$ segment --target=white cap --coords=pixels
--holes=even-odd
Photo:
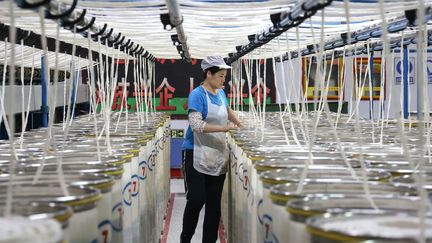
[[[204,71],[209,68],[214,67],[218,67],[221,69],[231,69],[231,67],[225,63],[224,59],[220,56],[207,56],[202,60],[201,65],[201,67],[203,70]]]

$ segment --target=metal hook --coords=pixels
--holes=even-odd
[[[114,30],[115,29],[111,28],[107,35],[101,37],[100,40],[103,41],[109,38],[112,34]]]
[[[92,18],[89,23],[89,24],[81,28],[77,28],[76,31],[78,33],[85,31],[90,28],[92,27],[95,22],[96,18],[94,17],[93,17]]]
[[[72,21],[68,21],[63,19],[61,22],[61,26],[65,27],[67,29],[72,29],[74,25],[75,25],[84,19],[84,18],[86,14],[86,9],[84,9],[81,13],[79,17],[76,19]]]
[[[130,38],[125,44],[120,46],[120,51],[124,51],[129,50],[130,46],[130,44],[134,43],[132,42],[131,42]]]
[[[91,34],[92,39],[96,41],[98,36],[103,34],[107,28],[107,24],[105,23],[101,30],[97,33],[93,34]]]
[[[144,50],[144,49],[145,48],[141,47],[137,54],[140,55],[141,55]]]
[[[137,51],[140,46],[138,44],[135,49],[134,49],[129,52],[133,53],[137,52]]]
[[[125,37],[126,36],[122,36],[122,38],[118,41],[114,43],[116,49],[117,48],[118,48],[120,44],[124,41]]]
[[[126,50],[127,48],[129,51],[130,47],[131,49],[134,44],[133,40],[130,45],[126,46]]]
[[[142,51],[142,47],[138,45],[139,49],[138,47],[135,51],[135,54],[139,56],[140,54],[141,49]]]
[[[140,55],[143,48],[140,46],[139,47],[139,48],[136,52],[137,55],[139,56]]]
[[[136,53],[139,47],[139,45],[137,45],[135,49],[129,51],[131,52],[129,53],[138,54]]]
[[[27,1],[23,0],[16,0],[17,4],[20,8],[31,9],[37,8],[44,5],[49,4],[51,0],[43,0],[39,2],[35,3],[28,3]]]
[[[120,39],[121,35],[121,34],[120,32],[116,38],[113,39],[115,40],[110,41],[108,38],[108,43],[111,47],[112,46]]]
[[[78,0],[73,0],[72,4],[69,9],[62,13],[58,14],[54,14],[50,13],[48,9],[46,9],[45,14],[45,18],[50,19],[62,19],[66,17],[72,13],[76,7],[77,5]]]
[[[131,41],[129,38],[128,41],[124,44],[120,45],[121,48],[126,48],[124,47],[128,46]]]

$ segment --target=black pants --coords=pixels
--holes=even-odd
[[[181,237],[181,243],[189,243],[195,232],[199,217],[200,212],[205,203],[205,213],[203,229],[203,243],[216,243],[218,236],[218,230],[221,214],[221,199],[225,176],[226,175],[214,176],[207,175],[197,171],[193,166],[193,150],[183,150],[183,170],[185,181],[187,203],[185,209],[183,219],[183,227]]]

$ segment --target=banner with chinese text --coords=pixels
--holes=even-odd
[[[155,67],[155,85],[152,90],[148,90],[147,95],[152,95],[154,90],[155,105],[157,111],[166,111],[176,115],[183,115],[187,114],[187,98],[189,94],[194,88],[198,87],[203,80],[203,72],[200,66],[201,60],[193,59],[191,63],[182,60],[174,59],[157,59]],[[264,91],[263,84],[257,85],[257,73],[259,73],[260,80],[266,80],[267,103],[274,103],[275,99],[274,77],[271,60],[267,60],[266,65],[266,71],[263,73],[265,60],[260,60],[260,72],[250,72],[252,75],[246,75],[243,67],[242,83],[243,88],[241,94],[235,94],[239,97],[243,97],[242,101],[244,105],[248,105],[249,89],[247,78],[252,79],[251,88],[251,93],[254,98],[255,105],[259,96],[262,103]],[[136,76],[134,73],[134,65],[133,61],[129,62],[127,76],[125,80],[126,86],[126,91],[122,82],[125,77],[125,65],[124,60],[118,60],[118,76],[112,108],[113,111],[119,111],[122,105],[126,108],[126,102],[124,102],[124,94],[127,98],[127,109],[132,112],[136,110],[136,105],[137,95],[140,95],[143,101],[145,92],[136,92],[134,85]],[[228,72],[226,84],[224,89],[230,101],[233,96],[232,85],[230,72]],[[87,79],[87,72],[83,72],[83,80]],[[256,69],[256,61],[252,68]],[[263,78],[265,72],[266,79]]]

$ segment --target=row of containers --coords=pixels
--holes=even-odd
[[[16,139],[16,151],[17,157],[14,170],[10,174],[12,153],[10,144],[6,141],[0,144],[0,186],[1,210],[5,210],[9,182],[11,179],[12,205],[12,214],[22,216],[29,220],[52,219],[61,224],[61,239],[49,242],[93,243],[120,242],[159,242],[169,201],[170,118],[166,113],[151,113],[146,117],[136,114],[129,114],[127,118],[117,114],[107,121],[106,117],[98,117],[95,122],[87,116],[75,119],[71,125],[55,124],[52,128],[50,147],[46,146],[47,129],[40,129],[27,132],[22,139]],[[97,128],[99,135],[99,146],[97,146],[95,132]],[[42,166],[41,176],[35,176]],[[12,217],[12,221],[22,220]],[[9,237],[19,237],[11,233]],[[37,235],[45,231],[38,230]],[[3,218],[3,225],[7,220]],[[103,131],[109,129],[109,133]],[[22,228],[18,230],[24,232]]]
[[[425,144],[421,144],[421,132],[427,133],[427,129],[422,131],[413,124],[402,128],[397,122],[386,122],[383,129],[376,124],[361,119],[357,130],[356,123],[346,116],[338,117],[334,114],[322,115],[318,123],[316,118],[319,114],[310,112],[300,119],[296,116],[283,118],[286,134],[282,127],[280,113],[267,113],[264,127],[253,122],[257,120],[249,113],[240,114],[248,124],[245,129],[232,132],[229,137],[230,154],[229,179],[224,188],[222,208],[222,217],[229,242],[289,243],[364,242],[416,242],[422,238],[432,243],[432,217],[429,197],[432,190],[432,164],[421,153],[428,150]],[[314,139],[313,147],[309,147],[304,138]]]

